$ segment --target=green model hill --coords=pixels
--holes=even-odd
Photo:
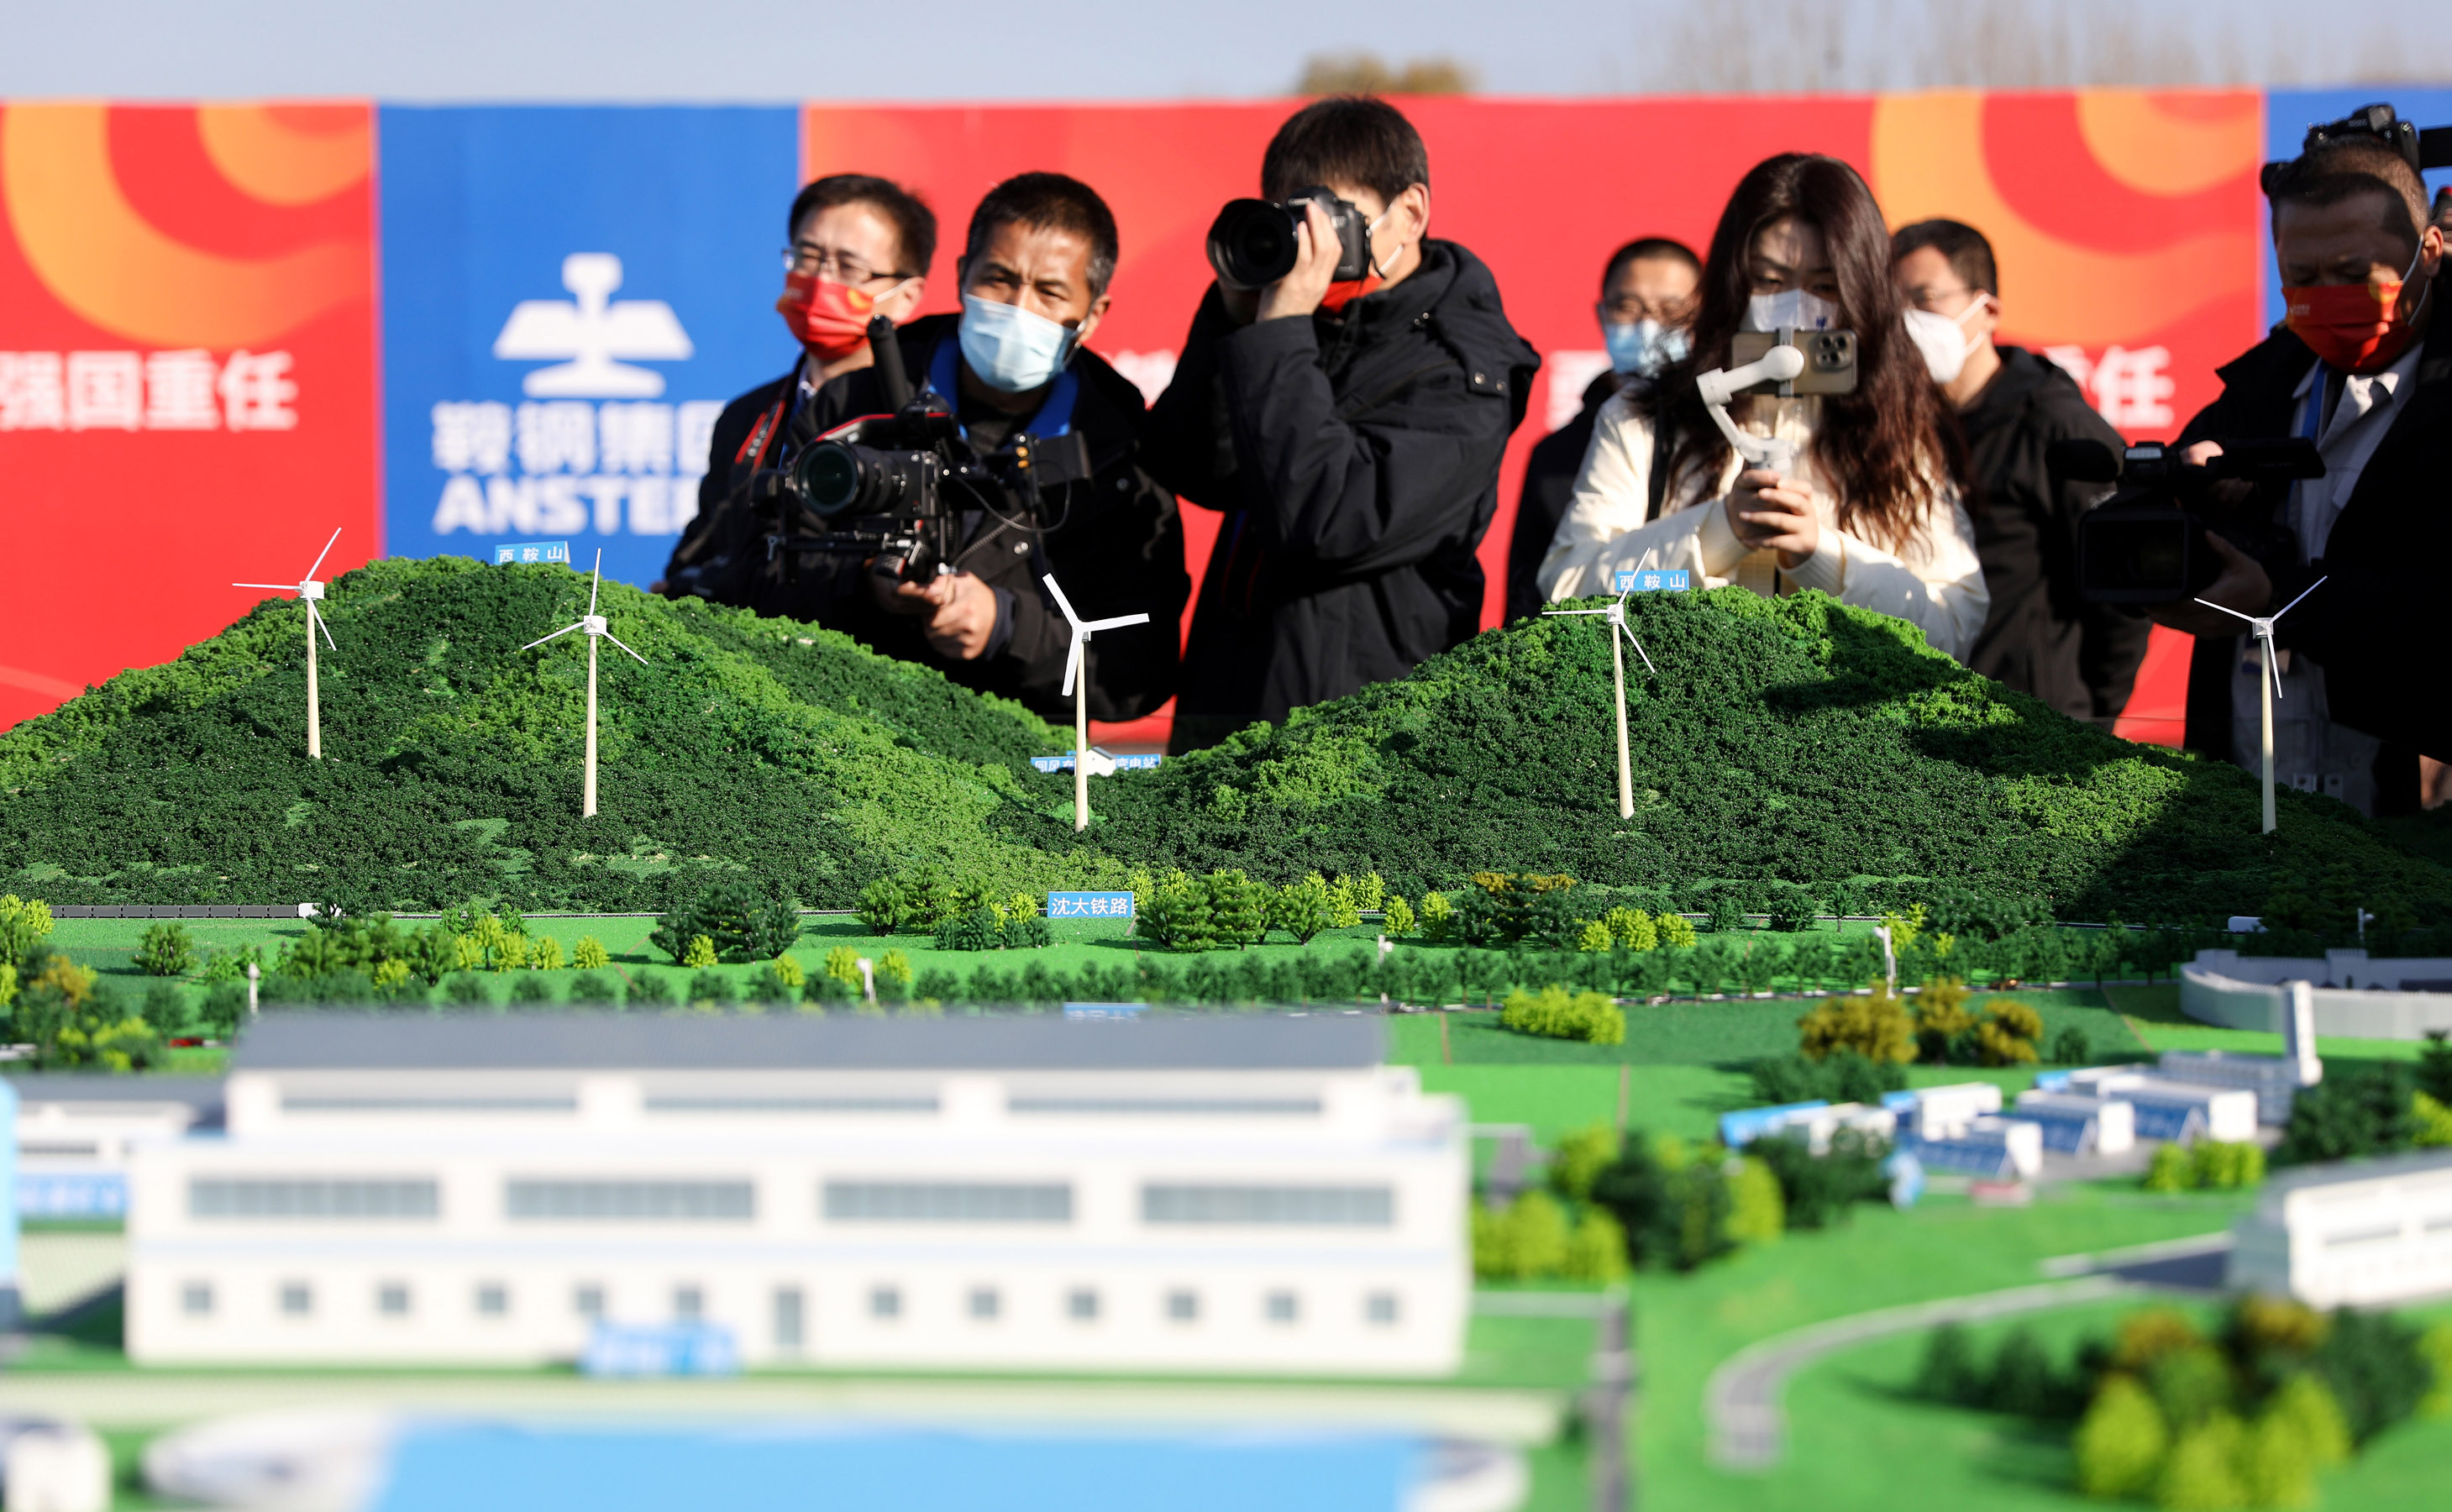
[[[1257,726],[1100,798],[1098,835],[1105,848],[1150,865],[1242,866],[1259,876],[1374,868],[1399,888],[1451,885],[1476,869],[1569,874],[1585,882],[1657,888],[1686,909],[1725,889],[1749,910],[1765,907],[1771,881],[1800,884],[1822,906],[1888,907],[1949,887],[2042,905],[2063,919],[2215,917],[2258,912],[2284,886],[2308,897],[2350,887],[2410,925],[2452,920],[2452,872],[2386,844],[2376,827],[2338,802],[2284,791],[2276,836],[2261,836],[2259,782],[2233,766],[2120,740],[1979,676],[1928,647],[1913,626],[1809,593],[1770,601],[1732,587],[1701,594],[1643,594],[1630,601],[1630,624],[1657,671],[1627,652],[1635,816],[1618,818],[1608,630],[1599,617],[1539,619],[1482,635],[1396,682],[1295,714],[1283,727]]]
[[[703,887],[711,871],[742,871],[813,906],[848,906],[875,875],[930,865],[1017,889],[1122,876],[1079,849],[1071,829],[1069,783],[1034,772],[1027,758],[1054,747],[1050,727],[1017,705],[970,693],[934,671],[877,656],[837,633],[606,583],[601,603],[614,632],[652,665],[603,647],[600,662],[600,816],[581,819],[586,646],[580,633],[521,650],[585,611],[589,580],[562,567],[492,567],[448,558],[382,561],[337,579],[324,607],[338,647],[320,657],[324,760],[306,757],[303,608],[294,599],[272,599],[170,664],[129,672],[0,737],[0,889],[62,903],[277,903],[329,899],[359,907],[430,908],[470,897],[504,897],[524,906],[660,910]]]
[[[583,611],[587,580],[560,567],[493,567],[447,559],[381,562],[336,581],[326,607],[340,647],[322,656],[325,761],[304,755],[303,610],[275,599],[168,665],[131,672],[0,737],[0,889],[64,903],[326,902],[409,910],[483,896],[534,908],[662,909],[729,871],[812,906],[850,906],[869,879],[932,868],[1000,888],[1122,885],[1134,869],[1241,867],[1265,880],[1374,870],[1411,895],[1487,870],[1535,871],[1655,890],[1678,907],[1794,885],[1825,906],[1888,905],[1951,888],[2040,904],[2065,919],[2202,917],[2261,911],[2277,891],[2358,893],[2411,925],[2452,920],[2452,871],[2399,847],[2341,804],[2284,792],[2278,836],[2259,836],[2257,783],[2230,766],[2120,741],[1984,680],[1926,647],[1912,627],[1809,594],[1770,602],[1735,589],[1634,599],[1632,624],[1658,671],[1629,656],[1637,814],[1616,817],[1608,644],[1599,619],[1544,619],[1483,634],[1414,673],[1149,771],[1101,780],[1090,846],[1071,830],[1071,778],[1036,773],[1027,759],[1070,743],[1028,712],[809,626],[605,586],[612,629],[654,665],[603,655],[600,817],[579,817],[585,647],[581,635],[520,649]]]

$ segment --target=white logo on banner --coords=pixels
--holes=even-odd
[[[670,305],[657,300],[611,300],[623,279],[622,261],[612,252],[580,252],[564,259],[563,283],[574,300],[525,300],[515,306],[493,346],[493,355],[507,362],[566,359],[524,375],[525,403],[444,401],[430,408],[432,462],[448,474],[431,524],[436,533],[677,535],[697,513],[697,481],[704,472],[722,401],[658,402],[666,386],[663,374],[619,360],[679,361],[693,356],[694,347]]]
[[[664,392],[663,375],[613,359],[684,360],[692,356],[694,348],[670,305],[655,300],[609,301],[624,278],[621,259],[610,252],[578,252],[564,258],[561,279],[574,301],[528,300],[517,304],[494,344],[493,354],[503,360],[571,359],[529,373],[524,378],[524,392],[533,397],[653,398]]]

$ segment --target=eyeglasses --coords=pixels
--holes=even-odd
[[[781,249],[781,266],[786,272],[811,273],[851,287],[860,287],[883,278],[908,278],[916,275],[875,269],[849,253],[837,253],[827,249],[804,243]]]
[[[1984,297],[1981,290],[1963,285],[1956,288],[1945,288],[1927,286],[1906,289],[1903,293],[1908,303],[1919,309],[1931,313],[1951,314],[1940,307],[1952,300],[1968,302]],[[1962,303],[1958,313],[1963,314],[1966,306]]]

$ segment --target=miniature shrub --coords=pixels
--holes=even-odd
[[[959,1000],[961,996],[961,980],[952,972],[941,967],[932,967],[920,972],[914,982],[912,991],[915,1002],[925,1004],[941,1004]]]
[[[1046,947],[1054,943],[1053,927],[1047,920],[1035,914],[1007,918],[1003,924],[1003,936],[1006,948],[1025,949]]]
[[[1509,995],[1502,1016],[1502,1025],[1516,1032],[1605,1044],[1624,1044],[1625,1015],[1604,994],[1590,991],[1571,995],[1562,987],[1553,985],[1543,988],[1537,995],[1519,990]]]
[[[582,970],[573,976],[568,985],[568,999],[573,1005],[611,1006],[619,1005],[622,1000],[619,986],[613,979],[596,970]]]
[[[2372,1062],[2327,1067],[2325,1078],[2315,1085],[2298,1090],[2276,1159],[2285,1164],[2339,1160],[2395,1152],[2409,1147],[2417,1131],[2413,1069],[2404,1062]]]
[[[1884,1199],[1888,1185],[1880,1166],[1888,1152],[1882,1143],[1847,1128],[1833,1132],[1827,1153],[1816,1157],[1801,1138],[1759,1139],[1748,1146],[1747,1154],[1758,1160],[1778,1182],[1787,1229],[1815,1229],[1845,1222],[1853,1203]]]
[[[2166,1193],[2187,1190],[2193,1185],[2193,1164],[2186,1150],[2175,1143],[2164,1143],[2155,1149],[2143,1182],[2145,1190]]]
[[[1385,901],[1383,915],[1384,931],[1390,939],[1397,939],[1414,932],[1417,925],[1413,909],[1403,897],[1390,894]]]
[[[1205,880],[1212,927],[1217,943],[1240,948],[1262,942],[1270,925],[1270,892],[1266,885],[1253,881],[1241,869],[1222,869],[1211,872]]]
[[[891,878],[880,877],[868,884],[860,894],[856,915],[873,935],[889,935],[902,927],[909,909],[902,887]]]
[[[972,909],[939,928],[934,939],[935,947],[941,950],[986,950],[1001,948],[1004,942],[1003,921],[994,908],[983,906]]]
[[[34,952],[53,930],[54,923],[48,904],[39,899],[30,901],[10,893],[0,896],[0,965],[23,967]]]
[[[1768,910],[1768,925],[1772,931],[1800,932],[1814,928],[1818,921],[1819,904],[1804,888],[1783,884],[1770,889]]]
[[[2108,1500],[2131,1499],[2150,1493],[2157,1482],[2169,1444],[2169,1431],[2150,1394],[2132,1376],[2113,1375],[2106,1380],[2080,1422],[2073,1442],[2079,1489],[2088,1496]]]
[[[704,1004],[728,1006],[741,1001],[739,988],[728,976],[711,968],[698,970],[689,980],[684,994],[684,1002],[692,1005]]]
[[[1730,1204],[1725,1224],[1726,1238],[1734,1245],[1768,1243],[1779,1239],[1785,1228],[1785,1207],[1781,1184],[1767,1164],[1757,1156],[1737,1157],[1728,1177]]]
[[[715,966],[719,959],[715,945],[711,937],[702,934],[691,937],[677,963],[684,967],[703,969]]]
[[[1328,885],[1318,872],[1313,872],[1296,882],[1288,884],[1275,891],[1269,901],[1268,919],[1270,926],[1283,930],[1304,945],[1333,923],[1336,909]]]
[[[247,994],[242,983],[222,983],[208,988],[198,1013],[198,1024],[206,1035],[217,1041],[228,1043],[247,1015]]]
[[[1558,1274],[1568,1259],[1571,1224],[1564,1207],[1552,1197],[1538,1188],[1525,1192],[1505,1211],[1497,1214],[1477,1204],[1473,1214],[1475,1274],[1491,1279],[1532,1281]]]
[[[2413,1093],[2412,1119],[2414,1126],[2412,1144],[2419,1147],[2452,1147],[2452,1109],[2424,1091]]]
[[[1899,1062],[1871,1062],[1853,1048],[1841,1047],[1816,1062],[1801,1053],[1757,1060],[1750,1068],[1754,1094],[1763,1104],[1814,1102],[1878,1104],[1885,1093],[1905,1088],[1907,1074]]]
[[[1581,952],[1602,953],[1615,949],[1615,940],[1608,925],[1600,921],[1586,921],[1583,925],[1575,947]]]
[[[1987,1005],[1974,1030],[1972,1041],[1973,1058],[1978,1064],[1994,1067],[2033,1064],[2038,1060],[2037,1044],[2042,1033],[2042,1019],[2032,1008],[2013,1001],[1996,1000]]]
[[[495,1000],[484,978],[473,972],[465,970],[454,973],[444,985],[445,997],[448,1003],[462,1006],[491,1005]]]
[[[1638,908],[1616,906],[1608,910],[1600,922],[1608,931],[1617,946],[1632,951],[1648,951],[1657,948],[1660,943],[1659,927],[1649,914]]]
[[[532,944],[528,953],[528,965],[531,970],[556,970],[563,966],[562,951],[558,941],[553,936],[539,936]]]
[[[1355,879],[1341,876],[1327,886],[1329,917],[1328,927],[1350,928],[1358,926],[1365,909],[1361,901],[1361,892]],[[1378,911],[1377,900],[1374,896],[1370,911]]]
[[[1658,942],[1661,946],[1673,949],[1692,950],[1698,944],[1698,934],[1692,922],[1680,914],[1671,913],[1658,916],[1655,922]]]
[[[1424,894],[1419,913],[1421,930],[1425,942],[1433,944],[1450,943],[1454,925],[1454,908],[1446,894],[1434,891]]]
[[[798,994],[798,985],[787,984],[773,962],[760,966],[747,980],[743,994],[748,1002],[761,1005],[786,1005],[794,1002]]]
[[[1630,1268],[1625,1233],[1612,1213],[1597,1206],[1584,1206],[1570,1235],[1560,1270],[1562,1279],[1605,1284],[1624,1277]]]
[[[1851,1050],[1877,1064],[1913,1061],[1916,1050],[1908,1008],[1884,986],[1876,986],[1867,994],[1820,1005],[1799,1019],[1801,1052],[1809,1059],[1820,1061],[1840,1050]]]
[[[2238,1418],[2223,1412],[2193,1426],[2181,1428],[2169,1450],[2154,1486],[2155,1504],[2174,1512],[2221,1512],[2246,1504],[2247,1495],[2238,1469],[2246,1436]]]
[[[522,973],[512,981],[509,997],[511,1002],[519,1004],[538,1004],[554,1002],[554,996],[549,980],[532,973]]]
[[[1579,1202],[1589,1199],[1593,1179],[1618,1158],[1622,1142],[1620,1132],[1608,1124],[1594,1124],[1564,1135],[1552,1154],[1548,1166],[1548,1184],[1562,1196]]]
[[[1963,981],[1943,978],[1925,981],[1912,1008],[1918,1060],[1929,1064],[1948,1064],[1953,1048],[1975,1028],[1975,1017],[1965,1007],[1969,995]]]
[[[1985,1383],[1971,1337],[1964,1324],[1947,1322],[1934,1329],[1928,1337],[1912,1386],[1915,1395],[1928,1400],[1960,1406],[1976,1406],[1982,1403]]]
[[[857,988],[832,973],[830,961],[829,969],[809,975],[801,990],[802,1004],[821,1006],[851,1004],[857,996]]]
[[[2415,1074],[2415,1086],[2440,1104],[2452,1106],[2452,1041],[2443,1029],[2426,1031],[2424,1044],[2421,1048]]]
[[[886,950],[875,963],[874,971],[880,982],[890,982],[907,990],[913,980],[913,967],[905,952],[898,948]]]
[[[2066,1025],[2052,1038],[2048,1059],[2054,1064],[2067,1065],[2085,1065],[2093,1064],[2095,1057],[2091,1042],[2084,1029],[2075,1025]]]
[[[662,974],[652,970],[642,970],[634,981],[628,995],[628,1004],[633,1006],[667,1006],[676,1004],[676,995],[671,980]]]
[[[1135,934],[1170,949],[1189,951],[1207,949],[1218,944],[1208,886],[1177,869],[1137,895]]]
[[[158,981],[148,985],[142,1002],[140,1017],[164,1043],[189,1033],[191,1018],[184,994],[171,982]]]
[[[610,965],[609,953],[602,941],[592,935],[583,935],[573,945],[571,965],[581,971],[601,971]]]
[[[856,993],[862,989],[864,983],[860,967],[860,952],[850,945],[838,945],[829,949],[824,959],[823,975],[850,986]]]
[[[145,974],[157,977],[182,976],[195,965],[197,952],[193,938],[182,924],[156,923],[145,930],[134,962]]]

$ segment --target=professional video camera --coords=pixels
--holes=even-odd
[[[1330,189],[1315,186],[1295,190],[1284,203],[1254,198],[1235,199],[1223,208],[1207,233],[1208,257],[1221,284],[1236,290],[1256,290],[1284,277],[1295,267],[1299,247],[1296,229],[1306,223],[1307,204],[1316,201],[1327,212],[1339,241],[1340,257],[1333,279],[1341,283],[1361,280],[1373,270],[1368,221],[1352,202],[1338,198]]]
[[[2303,139],[2303,153],[2331,143],[2362,137],[2379,141],[2398,151],[2417,173],[2452,167],[2452,127],[2422,128],[2400,119],[2393,105],[2379,102],[2363,106],[2338,121],[2309,125]],[[2261,173],[2260,184],[2269,191],[2275,174],[2286,165],[2278,162],[2266,164]]]
[[[2254,527],[2219,518],[2232,512],[2231,491],[2216,487],[2225,481],[2263,485],[2323,477],[2326,469],[2314,443],[2303,436],[2276,439],[2225,441],[2223,453],[2204,466],[2189,464],[2162,442],[2141,442],[2119,453],[2097,440],[2075,438],[2052,442],[2046,449],[2047,468],[2056,480],[2118,484],[2114,495],[2080,519],[2078,529],[2078,578],[2081,594],[2092,602],[2126,605],[2165,604],[2195,598],[2219,575],[2220,562],[2205,538],[2216,532],[2251,557],[2265,558],[2291,548],[2289,531],[2280,527]]]
[[[870,327],[869,339],[893,413],[860,417],[809,441],[785,467],[759,470],[748,479],[748,498],[765,524],[768,560],[781,552],[787,580],[796,579],[801,553],[870,557],[878,573],[920,582],[948,569],[961,511],[981,510],[1029,528],[1042,527],[1042,490],[1092,476],[1087,445],[1078,431],[1048,439],[1018,432],[1007,446],[985,459],[976,455],[945,400],[933,392],[912,393],[892,325],[880,316]]]

